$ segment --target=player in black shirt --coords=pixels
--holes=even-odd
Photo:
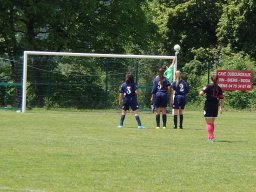
[[[215,140],[214,135],[214,127],[215,129],[214,123],[215,119],[218,115],[218,111],[220,111],[220,113],[222,113],[224,108],[224,97],[222,89],[218,86],[218,75],[214,74],[211,77],[211,79],[213,83],[208,85],[202,89],[199,93],[200,96],[202,96],[206,95],[206,98],[204,106],[204,115],[208,132],[208,139],[211,143],[212,142]]]

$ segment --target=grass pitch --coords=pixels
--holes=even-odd
[[[166,130],[155,130],[155,115],[151,113],[140,113],[141,119],[146,128],[138,129],[132,113],[127,114],[124,127],[120,130],[116,127],[119,123],[120,111],[90,111],[80,112],[32,110],[24,114],[8,111],[0,111],[1,118],[0,129],[0,191],[7,192],[11,191],[32,192],[148,192],[214,191],[236,192],[241,191],[251,192],[256,191],[256,123],[255,112],[225,112],[216,120],[215,143],[207,143],[207,133],[201,111],[185,111],[183,130],[172,130],[172,116],[168,114],[168,125]]]

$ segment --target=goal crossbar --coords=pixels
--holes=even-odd
[[[113,58],[124,58],[143,59],[173,59],[177,57],[175,56],[169,56],[149,55],[142,55],[122,54],[110,54],[90,53],[82,53],[62,52],[57,52],[37,51],[24,51],[23,60],[23,70],[22,89],[22,106],[21,111],[24,112],[25,112],[26,108],[26,102],[27,76],[27,63],[28,57],[29,55],[48,56],[63,56],[82,57],[94,57]],[[176,65],[177,63],[177,58],[176,60]]]

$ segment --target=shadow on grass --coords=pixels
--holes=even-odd
[[[130,126],[124,126],[120,128],[117,127],[117,129],[136,129],[141,130],[148,129],[152,129],[150,128],[145,128],[147,127],[142,128],[138,128],[137,126],[132,127]]]
[[[215,142],[219,143],[217,142],[222,143],[242,143],[244,141],[238,141],[224,140],[215,140]]]

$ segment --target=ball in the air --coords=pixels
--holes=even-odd
[[[175,52],[176,51],[180,51],[180,45],[176,44],[174,47]]]

